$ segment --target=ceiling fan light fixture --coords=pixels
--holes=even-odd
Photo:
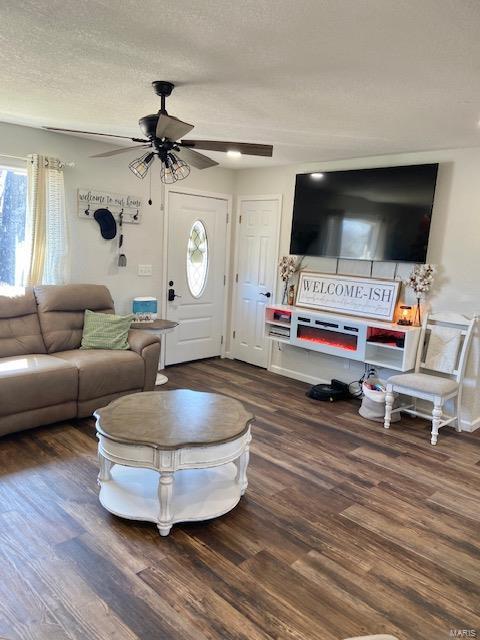
[[[143,179],[147,173],[150,166],[154,158],[154,152],[148,152],[137,158],[129,163],[129,167],[133,174],[139,179]]]
[[[175,174],[173,163],[169,157],[170,154],[168,154],[165,161],[162,160],[162,167],[160,173],[160,178],[162,183],[167,184],[172,184],[178,180]]]
[[[169,158],[172,163],[172,168],[175,176],[177,180],[181,180],[186,178],[190,173],[190,166],[182,159],[177,156],[173,153],[169,153]]]

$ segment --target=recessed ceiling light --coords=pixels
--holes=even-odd
[[[317,173],[312,173],[310,174],[311,178],[316,180],[321,179],[324,177],[324,173],[320,173],[316,172]]]
[[[226,155],[232,158],[240,158],[242,155],[243,154],[239,151],[235,150],[228,150]]]

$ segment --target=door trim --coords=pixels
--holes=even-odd
[[[278,208],[277,231],[274,248],[275,260],[277,264],[279,257],[282,211],[283,194],[268,194],[266,195],[243,195],[237,196],[235,222],[234,263],[234,270],[232,276],[232,305],[231,324],[230,328],[231,332],[230,358],[234,359],[234,343],[237,338],[233,338],[234,323],[234,319],[236,315],[238,284],[235,280],[234,274],[238,273],[239,249],[239,240],[240,236],[239,231],[240,222],[239,221],[242,201],[260,200],[258,201],[272,200],[276,201]],[[267,370],[271,370],[272,354],[273,341],[269,340],[267,347]],[[278,275],[278,268],[275,268],[272,292],[273,295],[272,304],[276,296]]]
[[[162,272],[162,285],[163,289],[161,298],[162,302],[162,315],[166,317],[168,306],[168,283],[167,279],[168,259],[169,211],[169,197],[171,193],[197,196],[221,200],[224,200],[227,204],[226,246],[224,270],[225,280],[225,289],[222,325],[223,344],[221,346],[221,358],[225,357],[227,334],[228,308],[228,284],[230,280],[231,229],[232,217],[232,208],[233,196],[229,194],[205,191],[201,190],[185,188],[173,185],[171,186],[165,185],[163,203],[164,207],[163,216],[163,249]],[[166,350],[165,346],[166,334],[162,346],[160,360],[160,369],[165,369],[165,358]]]

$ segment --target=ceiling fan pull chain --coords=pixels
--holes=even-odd
[[[152,173],[150,170],[149,175],[149,196],[148,203],[151,207],[152,203],[151,193],[152,177]]]

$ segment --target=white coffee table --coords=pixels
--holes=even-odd
[[[119,398],[106,407],[96,411],[100,472],[98,478],[101,504],[110,512],[123,518],[155,522],[162,536],[168,535],[173,523],[211,519],[224,514],[234,508],[246,490],[248,483],[246,473],[249,459],[250,425],[254,418],[239,401],[217,394],[197,392],[188,390],[138,393]]]

